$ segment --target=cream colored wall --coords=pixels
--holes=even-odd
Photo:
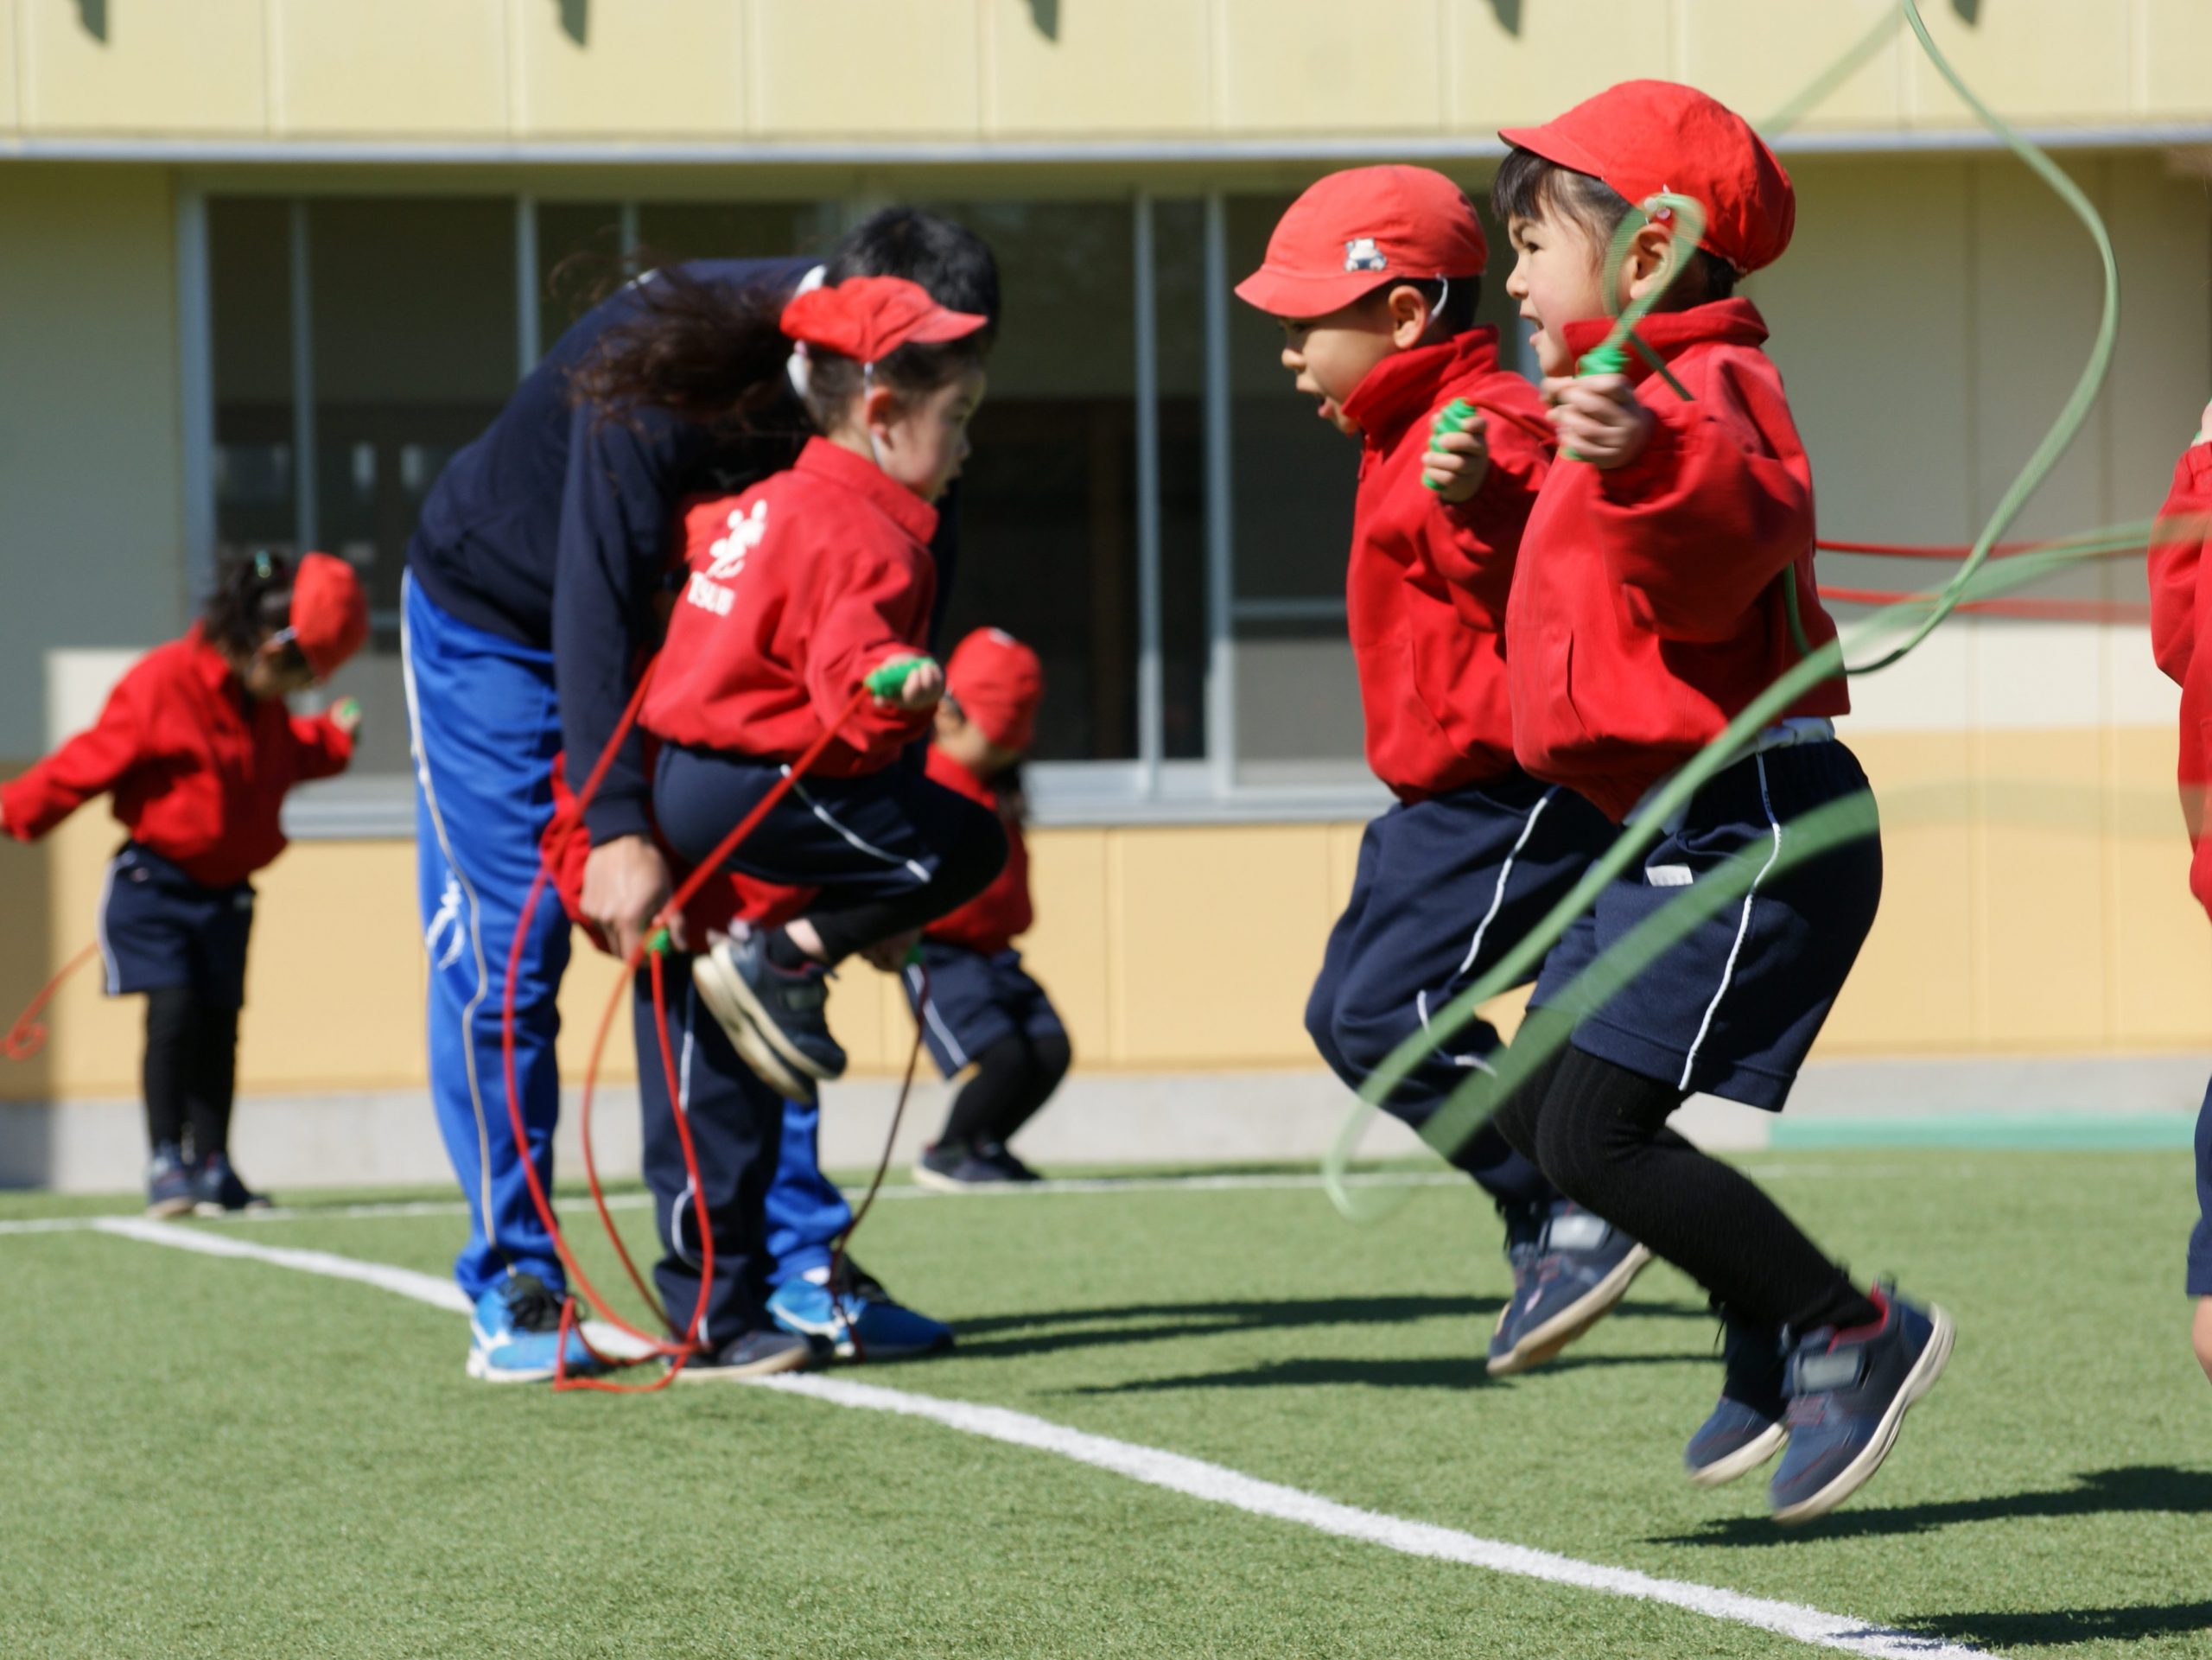
[[[1488,137],[1500,122],[1539,118],[1611,80],[1643,74],[1694,80],[1758,116],[1833,63],[1883,16],[1890,0],[1777,5],[1772,0],[0,0],[0,124],[30,135],[410,138],[688,137],[989,139],[1407,134]],[[2212,17],[2200,0],[1982,0],[1969,26],[1952,6],[1929,0],[1928,23],[1974,84],[2002,109],[2039,122],[2090,124],[2206,118]],[[1865,130],[1954,128],[1969,119],[1907,38],[1897,37],[1841,86],[1810,124]]]

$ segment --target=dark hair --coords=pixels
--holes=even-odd
[[[283,555],[263,551],[236,561],[221,576],[199,614],[203,636],[234,658],[250,658],[270,636],[289,626],[294,579],[293,563]],[[305,665],[296,646],[288,643],[286,650]]]
[[[1602,246],[1607,245],[1632,207],[1627,200],[1595,176],[1560,166],[1531,151],[1515,147],[1501,163],[1492,187],[1492,207],[1500,221],[1541,217],[1548,211],[1581,226]],[[1656,308],[1675,311],[1732,296],[1737,275],[1729,263],[1706,250],[1697,249],[1678,279]]]
[[[1453,338],[1475,328],[1481,290],[1480,276],[1464,276],[1447,278],[1397,278],[1386,281],[1363,295],[1356,303],[1363,306],[1378,305],[1393,289],[1408,286],[1421,293],[1430,308],[1432,325],[1440,325],[1444,334]]]
[[[570,376],[570,398],[595,407],[603,421],[626,421],[654,408],[730,438],[747,435],[787,396],[785,366],[792,347],[778,324],[786,296],[764,288],[731,291],[671,264],[635,279],[636,302],[631,315],[607,329]],[[918,209],[896,207],[878,212],[845,237],[829,263],[824,279],[833,284],[854,276],[895,276],[916,282],[943,305],[992,318],[986,328],[961,341],[901,347],[874,365],[875,378],[904,393],[920,395],[947,384],[986,355],[995,334],[999,297],[996,264],[987,244],[963,226]],[[852,359],[816,349],[810,354],[807,413],[824,430],[861,387],[861,366]]]

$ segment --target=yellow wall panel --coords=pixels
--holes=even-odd
[[[379,0],[373,7],[340,0],[272,0],[276,89],[274,124],[279,131],[298,135],[498,136],[509,128],[505,0]]]
[[[984,126],[995,135],[1204,132],[1209,124],[1210,33],[1207,8],[1187,0],[1071,0],[1045,9],[1028,0],[985,0]]]
[[[1974,8],[1977,21],[1967,24],[1951,6],[1929,2],[1920,7],[1930,35],[1960,75],[1984,102],[2012,120],[2094,121],[2125,118],[2133,105],[2131,0],[1985,0]],[[1907,108],[1921,124],[1975,124],[1975,118],[1944,81],[1915,40],[1906,50]]]
[[[573,932],[571,967],[564,978],[559,1000],[563,1021],[555,1053],[564,1085],[576,1085],[582,1081],[594,1032],[620,976],[618,962],[591,946],[582,932]],[[635,1038],[631,1008],[626,995],[616,1010],[605,1047],[601,1076],[608,1082],[630,1082],[635,1078]]]
[[[17,0],[0,0],[0,130],[12,129],[19,124],[19,108],[17,92]]]
[[[774,138],[896,134],[973,136],[979,130],[979,30],[972,0],[751,0],[753,130]]]
[[[1621,80],[1674,76],[1670,6],[1650,0],[1560,0],[1506,6],[1487,0],[1443,0],[1443,50],[1447,75],[1446,118],[1451,129],[1487,136],[1499,125],[1543,121]],[[1364,8],[1340,8],[1348,16],[1363,13]]]
[[[1762,127],[1897,12],[1896,0],[1831,0],[1819,6],[1776,5],[1772,0],[1694,0],[1681,9],[1683,30],[1678,54],[1681,80],[1705,90]],[[1900,24],[1891,29],[1887,41],[1802,116],[1801,126],[1894,124],[1900,114],[1901,55],[1918,49]]]
[[[1366,0],[1351,6],[1337,0],[1216,0],[1217,37],[1216,60],[1219,124],[1233,133],[1284,132],[1306,136],[1370,131],[1422,132],[1438,130],[1443,117],[1440,0]]]
[[[2173,780],[2176,739],[2166,730],[2136,728],[2113,733],[2108,755],[2113,767],[2105,804],[2109,862],[2107,875],[2111,902],[2110,988],[2113,1039],[2122,1046],[2203,1046],[2212,1042],[2212,927],[2187,887],[2190,853]]]
[[[1115,886],[1122,906],[1120,1059],[1135,1066],[1301,1063],[1308,1057],[1302,1013],[1333,914],[1328,906],[1331,830],[1319,824],[1223,828],[1195,827],[1122,831],[1114,839]]]
[[[25,124],[35,131],[181,134],[261,132],[266,125],[263,0],[194,0],[190,5],[122,0],[90,9],[73,0],[16,0],[22,56],[20,72]]]
[[[743,10],[734,0],[653,0],[652,4],[512,0],[510,37],[518,59],[517,130],[524,134],[575,135],[731,136],[744,131]]]
[[[1111,985],[1117,966],[1108,947],[1108,850],[1110,831],[1096,829],[1031,830],[1028,833],[1033,891],[1038,925],[1019,943],[1027,967],[1047,991],[1067,1027],[1078,1065],[1109,1065],[1116,1058],[1112,1046]]]
[[[2141,35],[2138,48],[2145,113],[2170,118],[2183,114],[2200,118],[2212,112],[2212,77],[2206,74],[2206,67],[2212,64],[2212,8],[2200,0],[2138,0]]]
[[[1979,802],[1975,853],[1978,925],[1986,946],[1976,963],[1980,992],[1977,1034],[2002,1047],[2039,1051],[2099,1046],[2107,1036],[2105,989],[2108,971],[2105,836],[2096,799],[2103,775],[2102,735],[2094,731],[1996,732],[1976,734],[1973,751]]]

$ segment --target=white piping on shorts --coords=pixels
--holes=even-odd
[[[793,777],[792,791],[822,823],[829,826],[854,848],[887,864],[902,866],[925,885],[932,880],[931,873],[915,861],[906,859],[876,848],[840,823],[806,792],[802,782]],[[780,769],[785,777],[792,777],[791,766],[785,765]]]
[[[463,1006],[461,1020],[469,1097],[478,1131],[480,1151],[480,1199],[477,1213],[489,1245],[499,1250],[492,1182],[489,1127],[481,1097],[474,1035],[474,1021],[489,991],[488,970],[481,937],[480,906],[471,883],[453,853],[435,791],[422,726],[411,646],[411,627],[406,614],[406,600],[414,581],[411,572],[404,572],[401,616],[401,652],[404,684],[410,728],[410,746],[438,849],[450,875],[460,884],[468,911],[467,929],[476,973],[476,989]],[[518,1148],[518,1156],[528,1157],[527,1147]]]
[[[106,994],[111,997],[121,995],[119,964],[112,951],[108,935],[107,915],[118,869],[131,852],[127,847],[111,858],[105,869],[96,916],[96,936],[104,966]]]
[[[1515,862],[1529,841],[1541,812],[1556,793],[1557,785],[1547,789],[1530,809],[1522,830],[1501,866],[1489,906],[1473,932],[1468,950],[1446,989],[1471,970],[1478,960],[1487,932],[1502,908]],[[1495,1077],[1494,1070],[1484,1059],[1470,1054],[1447,1054],[1446,1058],[1459,1068],[1476,1070]],[[1426,988],[1416,994],[1416,1008],[1422,1030],[1428,1031],[1431,1023]]]
[[[970,1064],[970,1059],[938,1012],[933,997],[928,995],[925,980],[919,967],[910,965],[906,971],[914,989],[916,1001],[931,1028],[935,1031],[954,1063],[953,1071],[957,1072]]]
[[[1733,973],[1748,931],[1758,884],[1772,868],[1782,850],[1783,830],[1771,805],[1763,751],[1755,751],[1752,758],[1757,767],[1763,807],[1770,821],[1772,844],[1769,857],[1745,894],[1738,926],[1719,987],[1707,1007],[1695,1038],[1686,1057],[1678,1088],[1688,1091],[1694,1065],[1720,1002],[1732,984]]]

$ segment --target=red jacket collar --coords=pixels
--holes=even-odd
[[[1733,297],[1676,312],[1656,312],[1646,316],[1637,326],[1635,334],[1662,359],[1669,362],[1691,347],[1707,343],[1758,347],[1768,338],[1768,329],[1756,307],[1747,299]],[[1577,359],[1603,341],[1613,326],[1613,319],[1602,317],[1570,321],[1560,333],[1564,345]],[[1631,347],[1626,373],[1633,385],[1651,373],[1649,366]]]
[[[201,624],[196,621],[189,628],[186,639],[190,649],[190,659],[195,673],[212,690],[220,693],[226,691],[242,699],[246,694],[243,684],[227,658],[207,636]]]
[[[939,516],[932,506],[888,477],[872,461],[821,436],[810,438],[795,464],[794,471],[818,475],[861,494],[925,547],[932,540]]]
[[[1448,341],[1393,354],[1375,364],[1342,406],[1344,415],[1360,427],[1365,443],[1376,448],[1389,447],[1410,423],[1435,408],[1446,386],[1496,367],[1497,335],[1495,328],[1484,326],[1467,330]]]

